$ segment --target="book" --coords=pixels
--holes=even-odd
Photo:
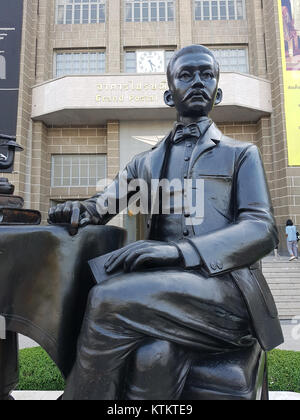
[[[100,284],[104,281],[109,278],[112,278],[116,276],[121,273],[123,272],[120,270],[111,274],[112,273],[107,273],[104,266],[110,256],[111,256],[117,251],[114,251],[109,253],[93,259],[88,261],[89,266],[92,272],[96,284]]]

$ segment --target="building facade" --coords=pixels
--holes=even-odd
[[[285,249],[284,225],[288,217],[300,226],[300,167],[289,166],[286,131],[279,17],[278,0],[24,0],[24,6],[17,132],[17,140],[26,150],[16,155],[15,171],[9,179],[16,185],[16,193],[24,197],[26,206],[41,211],[45,222],[49,206],[60,201],[83,199],[95,194],[99,179],[112,179],[136,153],[146,150],[164,136],[172,126],[175,116],[174,110],[167,108],[163,101],[163,94],[167,87],[165,72],[167,64],[174,51],[189,44],[202,44],[214,50],[221,65],[220,86],[224,93],[224,102],[213,111],[213,119],[224,133],[240,140],[253,142],[258,146],[263,157],[282,245]],[[128,228],[130,240],[142,237],[138,220],[125,213],[113,222]]]

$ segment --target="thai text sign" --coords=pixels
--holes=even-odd
[[[129,106],[133,104],[150,104],[157,105],[158,102],[162,101],[163,94],[168,88],[167,81],[165,80],[151,82],[135,80],[127,80],[129,81],[118,83],[98,83],[97,88],[98,93],[96,96],[96,102],[104,104],[126,104]]]

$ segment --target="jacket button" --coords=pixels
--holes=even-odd
[[[217,261],[217,265],[218,269],[222,270],[223,268],[223,263],[221,261]]]
[[[183,232],[184,237],[185,236],[188,236],[189,234],[189,232],[186,228]]]

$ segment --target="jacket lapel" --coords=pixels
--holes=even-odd
[[[151,166],[150,170],[151,176],[151,180],[156,179],[160,180],[161,178],[164,163],[167,156],[169,146],[172,133],[171,131],[166,137],[162,140],[152,149],[151,156],[151,160],[150,164]]]
[[[151,185],[151,195],[150,199],[151,203],[151,214],[153,214],[154,209],[160,208],[157,202],[159,198],[159,189],[157,189],[158,185],[152,180],[156,180],[157,184],[159,182],[162,176],[164,165],[166,161],[169,150],[170,144],[170,140],[172,135],[171,131],[166,137],[153,148],[150,157],[150,179],[148,184]]]
[[[212,124],[206,132],[203,138],[199,140],[192,154],[190,164],[189,170],[191,170],[196,162],[203,153],[210,149],[215,147],[219,143],[222,136],[222,134],[219,129],[214,125],[216,124]]]

